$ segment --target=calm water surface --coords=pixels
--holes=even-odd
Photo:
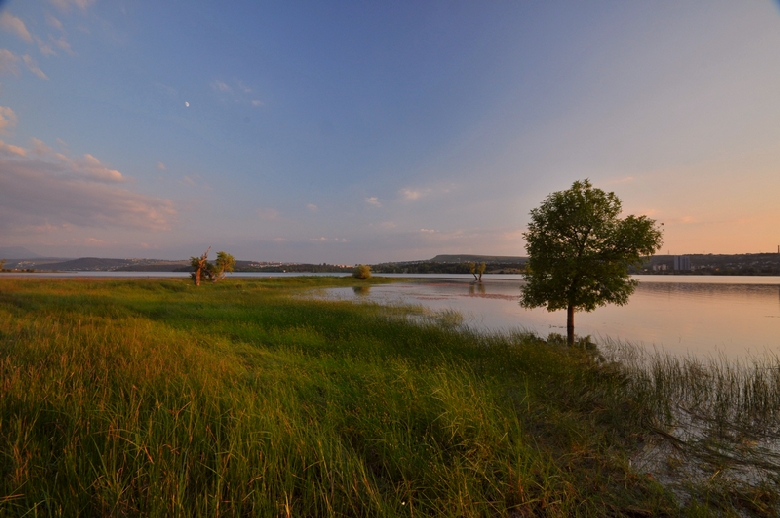
[[[578,335],[589,335],[598,341],[610,338],[665,350],[677,354],[691,354],[702,356],[721,354],[734,358],[769,353],[780,354],[780,277],[725,277],[643,276],[637,289],[626,306],[606,306],[591,313],[576,313],[575,328]],[[566,311],[548,312],[543,309],[526,310],[519,306],[521,278],[490,278],[479,285],[464,278],[433,279],[376,286],[367,289],[335,288],[327,290],[327,296],[353,300],[368,300],[383,303],[404,303],[419,304],[434,310],[456,310],[464,316],[464,325],[481,330],[501,330],[522,329],[532,331],[545,338],[550,333],[566,334]]]

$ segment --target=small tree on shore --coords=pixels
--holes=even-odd
[[[367,265],[363,265],[362,264],[355,266],[352,273],[352,277],[356,279],[370,279],[371,275],[370,267]]]
[[[223,251],[217,253],[216,265],[215,263],[213,280],[214,282],[225,277],[227,273],[233,272],[236,261],[234,256]]]
[[[523,288],[521,305],[528,308],[545,307],[549,311],[567,309],[567,338],[570,345],[574,344],[574,312],[582,310],[589,312],[608,303],[625,305],[638,282],[629,278],[628,267],[632,265],[641,266],[642,256],[653,255],[662,245],[662,233],[655,225],[655,221],[644,216],[628,216],[620,220],[622,204],[615,194],[593,188],[588,179],[574,182],[571,189],[550,194],[541,206],[531,211],[531,222],[523,235],[527,243],[526,247],[529,258],[524,275],[527,283]]]

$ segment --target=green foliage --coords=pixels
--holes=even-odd
[[[467,264],[469,271],[469,273],[473,275],[476,281],[481,282],[482,276],[486,269],[486,263],[482,261],[479,265],[473,262],[468,262]]]
[[[575,182],[570,189],[550,194],[541,206],[531,211],[531,222],[525,235],[529,260],[525,276],[527,283],[523,290],[521,303],[525,307],[546,307],[548,311],[563,309],[591,311],[608,303],[624,305],[638,282],[629,279],[628,266],[641,266],[641,257],[653,254],[662,244],[662,234],[651,218],[630,215],[621,220],[622,204],[615,194],[593,188],[589,180]]]
[[[213,280],[215,281],[225,277],[226,273],[233,272],[236,262],[234,256],[223,251],[217,252],[217,258],[214,267],[214,273]]]
[[[193,269],[192,278],[198,286],[200,283],[200,279],[204,277],[215,282],[225,277],[226,273],[233,272],[236,262],[235,258],[231,254],[221,251],[217,253],[217,258],[215,263],[211,263],[207,261],[207,256],[211,247],[200,257],[191,257],[191,266]]]
[[[356,266],[353,270],[352,277],[356,279],[362,279],[362,280],[371,278],[371,270],[369,266],[360,264]]]

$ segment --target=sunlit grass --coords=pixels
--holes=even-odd
[[[352,279],[299,278],[227,281],[196,288],[184,280],[0,280],[0,515],[301,516],[578,516],[679,514],[681,503],[649,476],[634,471],[628,462],[645,437],[644,418],[652,402],[636,397],[622,370],[589,351],[552,344],[526,334],[482,334],[457,329],[457,314],[425,315],[420,309],[302,299],[299,290],[328,286],[351,286]],[[706,501],[694,501],[681,511],[693,515],[711,509]]]

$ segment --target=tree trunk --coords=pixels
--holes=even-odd
[[[200,285],[202,271],[206,263],[208,254],[210,250],[211,246],[210,245],[201,257],[198,263],[195,273],[195,281],[196,287]]]
[[[567,341],[569,346],[574,346],[574,310],[575,309],[573,305],[569,305],[567,311]]]

